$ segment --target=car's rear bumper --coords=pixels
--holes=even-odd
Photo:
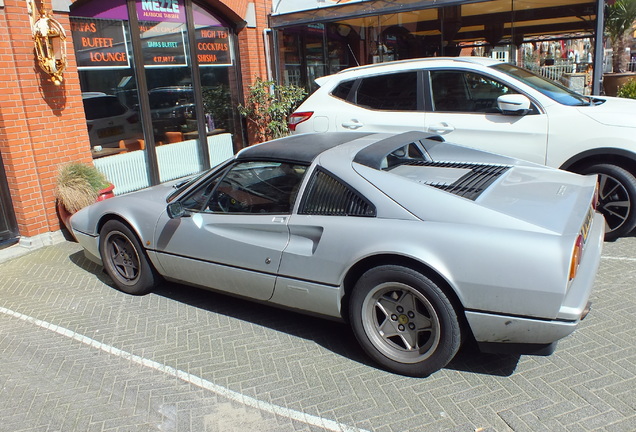
[[[523,317],[519,317],[467,311],[466,316],[475,338],[478,343],[530,344],[550,344],[567,336],[574,331],[580,320],[573,321],[545,320]]]

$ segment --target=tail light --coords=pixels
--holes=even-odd
[[[583,250],[584,240],[583,235],[579,234],[575,242],[571,258],[569,276],[569,280],[573,280],[576,276],[581,259]]]
[[[313,114],[313,112],[295,112],[290,115],[290,116],[288,120],[288,126],[291,131],[295,131],[297,125],[309,119]]]

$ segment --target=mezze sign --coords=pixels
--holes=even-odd
[[[137,13],[138,19],[141,21],[153,21],[174,22],[185,23],[185,10],[183,6],[183,0],[141,0],[136,3]]]

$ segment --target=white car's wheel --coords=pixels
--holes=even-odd
[[[597,164],[586,168],[581,171],[582,174],[597,174],[599,182],[599,203],[597,209],[605,217],[606,225],[605,240],[614,240],[622,236],[629,234],[636,226],[636,178],[631,173],[624,169],[615,165],[607,164]]]
[[[368,271],[359,279],[352,293],[350,305],[350,319],[353,330],[359,342],[370,357],[389,370],[409,376],[427,376],[445,366],[456,354],[461,344],[461,330],[456,311],[442,290],[433,282],[420,273],[409,268],[392,265],[387,265],[374,268]]]

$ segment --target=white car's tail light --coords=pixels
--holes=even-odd
[[[297,125],[309,119],[313,114],[313,112],[295,112],[290,115],[290,116],[288,120],[288,126],[291,131],[295,131]]]

